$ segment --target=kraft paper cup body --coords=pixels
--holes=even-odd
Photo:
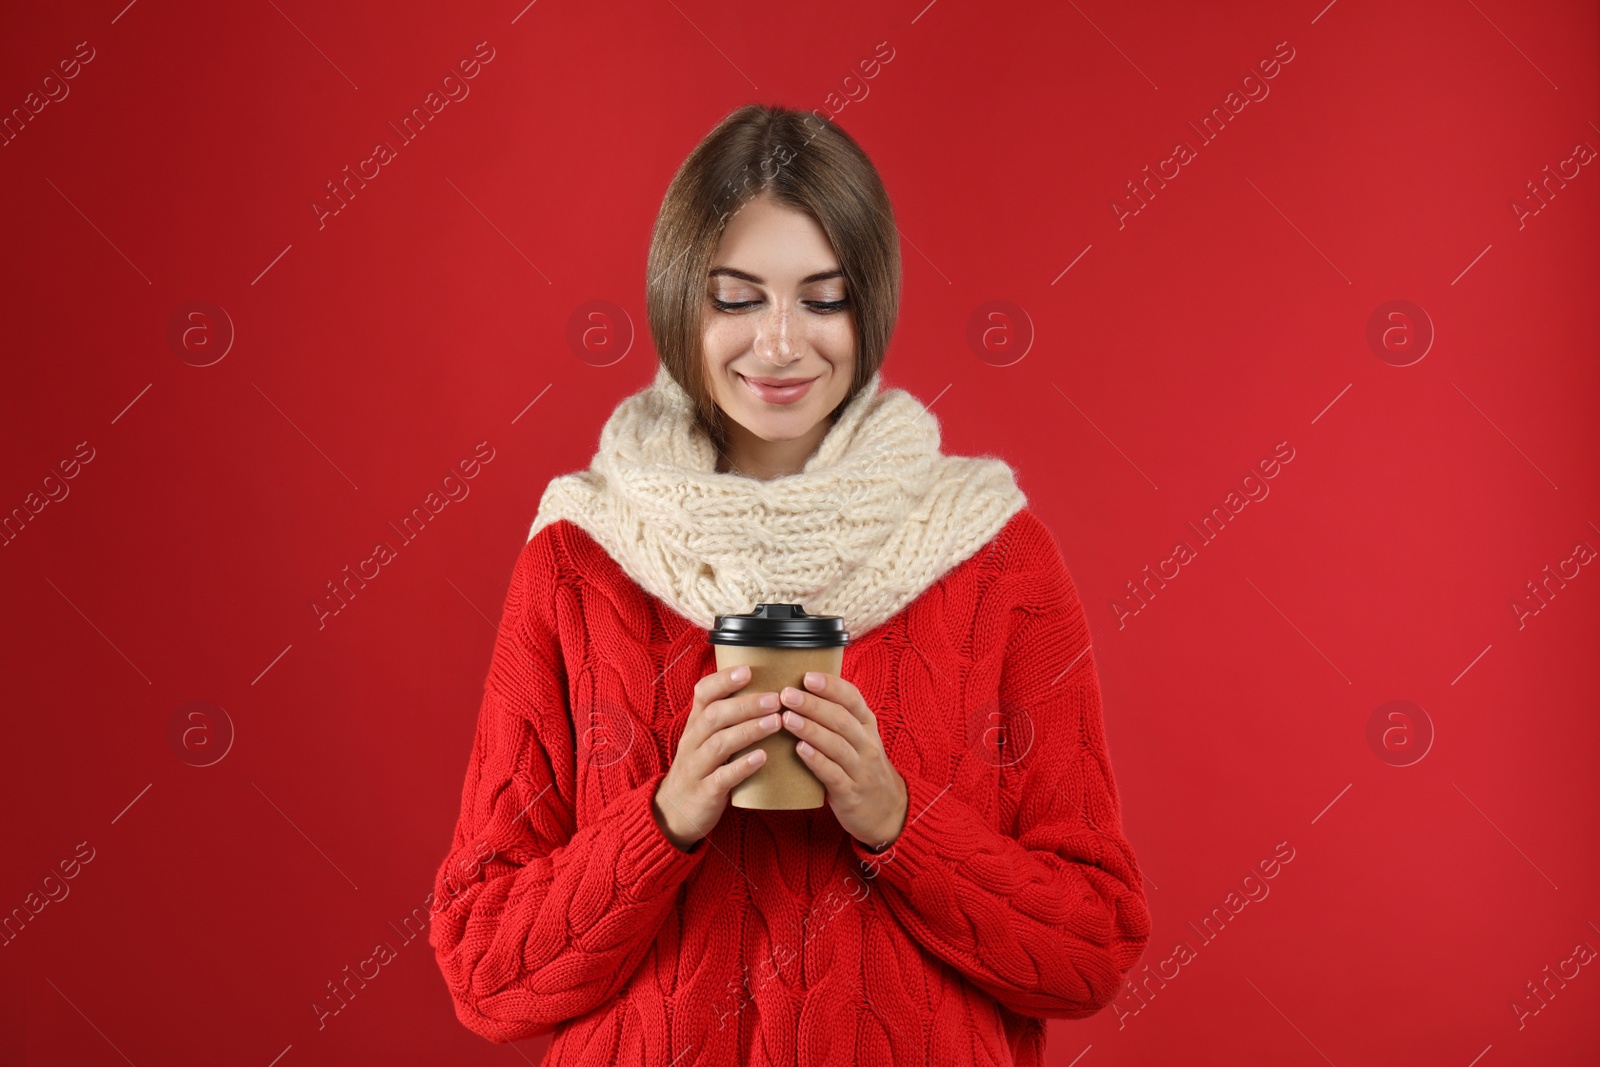
[[[738,808],[772,810],[811,809],[825,805],[826,788],[794,750],[799,739],[783,725],[775,732],[734,754],[730,760],[743,758],[759,747],[768,753],[762,766],[730,790],[729,803]],[[753,691],[781,693],[786,686],[808,692],[803,683],[805,672],[814,671],[837,676],[841,674],[844,647],[800,648],[715,644],[717,670],[740,664],[750,667],[750,682],[731,696]]]

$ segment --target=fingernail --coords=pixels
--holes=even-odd
[[[806,684],[813,687],[820,687],[823,683],[823,675],[817,672],[807,672],[804,679]]]
[[[766,729],[775,729],[779,724],[780,720],[778,714],[772,714],[765,717],[761,721],[761,725]]]
[[[775,709],[778,705],[778,698],[776,694],[770,693],[766,693],[761,695],[758,701],[759,706],[766,709]]]
[[[749,677],[749,670],[748,666],[741,665],[734,668],[731,674],[732,679],[737,682],[743,682]]]

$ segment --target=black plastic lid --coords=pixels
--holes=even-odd
[[[799,604],[758,604],[751,613],[715,616],[715,625],[708,633],[708,642],[713,644],[795,648],[820,648],[848,645],[850,640],[841,615],[808,615]]]

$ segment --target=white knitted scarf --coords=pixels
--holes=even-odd
[[[1010,467],[999,458],[943,455],[937,421],[921,402],[901,388],[882,389],[878,372],[844,407],[800,472],[767,480],[716,470],[716,447],[694,422],[692,400],[662,365],[650,386],[622,400],[605,424],[590,469],[552,478],[542,496],[529,536],[562,517],[583,528],[638,585],[701,628],[711,629],[716,615],[750,612],[758,603],[800,603],[808,613],[841,615],[852,641],[883,623],[991,539],[1026,502]]]

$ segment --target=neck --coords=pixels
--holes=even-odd
[[[822,420],[802,437],[791,440],[768,441],[757,436],[736,422],[726,418],[723,440],[718,449],[717,471],[734,472],[762,481],[800,472],[834,423],[832,416]]]

